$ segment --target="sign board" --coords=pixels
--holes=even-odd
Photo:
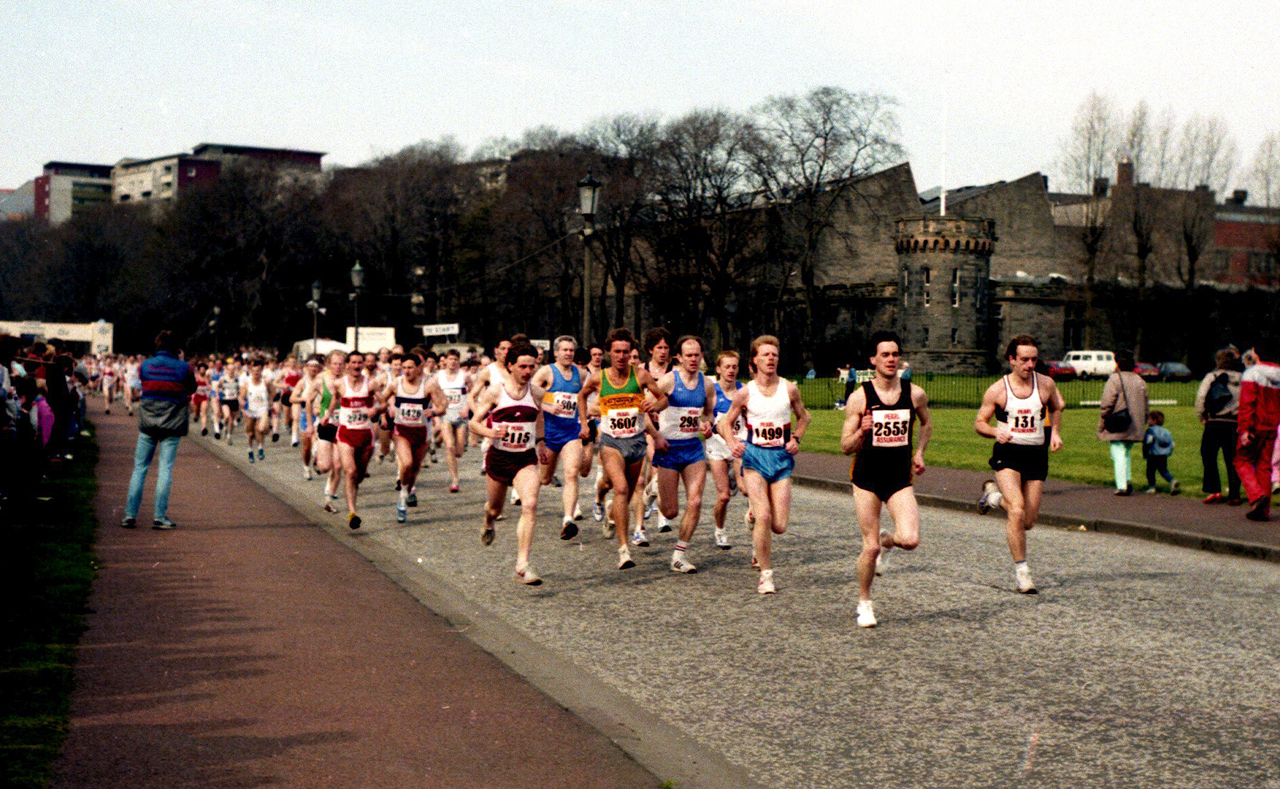
[[[0,333],[16,336],[30,336],[43,340],[54,338],[75,342],[84,342],[89,344],[91,352],[98,354],[113,353],[114,324],[102,320],[83,324],[59,323],[51,323],[36,321],[26,321],[16,322],[0,321]]]
[[[439,324],[425,325],[421,327],[423,336],[442,336],[455,335],[459,333],[459,324],[455,323]]]
[[[860,385],[875,378],[875,369],[866,369],[864,370],[854,370],[856,383]]]
[[[382,348],[390,348],[396,344],[395,331],[394,327],[366,327],[362,326],[359,330],[359,341],[357,345],[353,327],[346,327],[346,344],[354,349],[357,348],[363,351],[376,351]]]
[[[548,339],[533,339],[529,341],[533,346],[544,351],[550,350],[550,345],[551,341]]]

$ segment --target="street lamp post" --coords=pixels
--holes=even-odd
[[[313,312],[313,345],[312,354],[318,354],[318,319],[319,301],[323,293],[322,284],[318,279],[312,283],[311,290],[311,300],[307,303],[307,307]]]
[[[358,301],[359,295],[363,287],[364,277],[364,271],[358,260],[350,270],[350,277],[353,290],[350,296],[354,309],[354,327],[353,350],[359,352],[359,334]]]
[[[579,195],[579,209],[584,221],[582,232],[584,254],[583,263],[583,300],[582,333],[580,341],[584,347],[590,344],[589,333],[590,305],[590,259],[587,241],[593,230],[593,226],[601,183],[588,171],[586,178],[577,183]]]
[[[214,344],[214,356],[218,357],[218,328],[219,318],[221,310],[220,306],[216,305],[212,307],[212,310],[214,317],[212,321]]]

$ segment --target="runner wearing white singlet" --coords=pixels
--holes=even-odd
[[[417,507],[416,480],[430,439],[430,419],[445,409],[445,398],[435,381],[424,376],[420,356],[412,354],[396,354],[393,364],[400,374],[389,381],[379,397],[382,408],[394,411],[393,439],[395,444],[398,468],[397,485],[399,494],[396,509],[397,522],[404,523],[407,519],[407,507]]]
[[[717,490],[717,498],[713,511],[715,543],[718,548],[728,551],[732,546],[725,525],[728,507],[735,489],[746,495],[745,487],[741,482],[741,460],[733,456],[723,437],[719,435],[717,423],[717,432],[707,439],[705,449],[709,467]],[[736,351],[726,350],[719,353],[716,369],[714,418],[717,422],[728,412],[733,396],[741,386],[737,379],[739,367],[739,356]],[[742,441],[746,440],[745,421],[740,419],[729,429]],[[746,525],[750,532],[752,521],[749,508],[746,514]]]
[[[302,368],[302,375],[289,398],[289,407],[294,415],[294,427],[299,437],[304,480],[313,479],[313,451],[315,440],[315,419],[311,404],[313,397],[312,389],[316,386],[323,368],[320,356],[313,356],[307,359]]]
[[[471,389],[470,375],[460,367],[460,352],[452,348],[443,356],[443,367],[437,373],[436,380],[446,399],[447,407],[441,418],[447,465],[450,477],[449,493],[457,493],[459,489],[459,460],[465,452],[467,445],[467,423],[469,419],[468,395]]]
[[[275,387],[265,379],[263,373],[264,363],[261,359],[255,358],[249,361],[249,373],[240,379],[244,424],[248,442],[248,456],[250,464],[255,462],[255,442],[257,446],[256,459],[264,459],[264,449],[265,437],[269,427],[270,414]]]

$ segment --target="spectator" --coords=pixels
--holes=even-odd
[[[156,336],[156,354],[143,362],[139,370],[142,392],[138,409],[140,431],[135,454],[135,465],[129,488],[125,515],[121,526],[134,529],[148,470],[158,448],[159,464],[154,505],[153,529],[171,530],[176,526],[167,513],[173,467],[180,438],[188,433],[190,397],[197,387],[190,364],[178,358],[172,333],[166,329]]]
[[[1134,372],[1135,360],[1132,351],[1122,350],[1115,353],[1117,371],[1109,377],[1104,387],[1100,404],[1100,418],[1097,434],[1098,440],[1110,442],[1110,452],[1114,468],[1116,495],[1127,496],[1133,492],[1131,481],[1131,449],[1134,444],[1142,441],[1145,425],[1147,421],[1148,397],[1146,383]]]
[[[1215,369],[1206,375],[1200,384],[1195,401],[1196,412],[1204,428],[1200,448],[1203,471],[1203,491],[1206,495],[1202,502],[1209,504],[1225,502],[1234,506],[1240,505],[1240,478],[1234,466],[1235,449],[1237,441],[1237,422],[1242,364],[1237,353],[1230,348],[1216,352]],[[1228,488],[1227,497],[1223,498],[1217,458],[1220,451],[1226,468]]]
[[[1237,424],[1238,438],[1235,460],[1236,471],[1240,475],[1246,495],[1251,506],[1247,516],[1250,520],[1267,521],[1270,515],[1272,458],[1280,419],[1280,365],[1267,360],[1273,354],[1270,348],[1258,343],[1251,350],[1258,362],[1246,370],[1242,378]]]
[[[1172,475],[1168,468],[1168,460],[1174,449],[1175,443],[1171,434],[1164,426],[1165,417],[1162,411],[1152,410],[1148,416],[1146,431],[1143,438],[1143,455],[1146,462],[1147,494],[1157,493],[1155,478],[1157,473],[1169,483],[1171,495],[1178,495],[1180,491],[1180,484]]]

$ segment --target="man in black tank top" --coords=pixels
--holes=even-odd
[[[1047,450],[1056,451],[1062,447],[1059,425],[1065,403],[1052,378],[1034,371],[1039,358],[1037,341],[1029,335],[1018,335],[1010,341],[1005,355],[1012,372],[991,385],[986,392],[975,422],[976,433],[995,440],[991,464],[997,479],[985,481],[977,509],[984,514],[995,506],[1002,506],[1007,512],[1007,541],[1015,566],[1015,578],[1018,592],[1034,595],[1037,591],[1026,563],[1026,532],[1033,528],[1039,510],[1043,485],[1048,470]]]
[[[923,453],[931,434],[931,422],[927,399],[923,388],[899,379],[900,341],[895,332],[879,331],[872,335],[869,345],[871,363],[875,370],[875,378],[853,392],[846,405],[846,416],[841,437],[841,449],[846,454],[856,453],[851,469],[854,501],[862,538],[862,549],[858,560],[859,602],[856,623],[861,627],[873,627],[876,623],[870,593],[874,577],[879,571],[881,553],[895,547],[913,551],[919,543],[919,513],[912,486],[913,476],[925,472]],[[893,533],[879,531],[881,506],[886,504],[896,527]],[[919,445],[913,449],[913,423],[920,422]]]

